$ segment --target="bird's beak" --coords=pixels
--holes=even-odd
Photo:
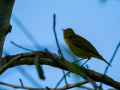
[[[66,30],[62,28],[62,31]]]

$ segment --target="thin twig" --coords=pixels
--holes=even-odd
[[[68,72],[60,79],[55,88],[57,88],[62,81],[70,72]]]
[[[28,49],[17,44],[12,41],[10,41],[11,43],[12,44],[24,50],[35,52],[35,50]]]
[[[56,32],[55,28],[56,24],[56,15],[54,13],[53,18],[53,29],[56,42],[58,48],[58,52],[61,56],[61,61],[63,59],[63,55],[59,45]],[[67,81],[66,77],[64,77],[66,85],[67,85]],[[65,72],[63,71],[64,76],[65,76]]]
[[[23,86],[24,86],[22,81],[23,80],[19,79],[22,87]]]
[[[111,64],[117,52],[119,47],[120,47],[120,42],[119,42],[116,48],[110,61],[109,64]],[[108,64],[104,72],[104,74],[105,76],[108,70],[109,66]],[[100,88],[102,88],[102,81],[100,84]]]
[[[68,85],[66,77],[63,78],[65,78],[65,82],[67,86],[67,83]],[[63,75],[65,76],[66,75],[64,69],[63,71]]]
[[[58,41],[56,32],[55,28],[56,24],[56,15],[54,13],[53,18],[53,29],[55,37],[56,42],[58,49],[58,53],[62,54],[61,55],[62,58],[63,56],[63,55],[60,48]]]

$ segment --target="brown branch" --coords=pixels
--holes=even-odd
[[[86,80],[75,84],[69,84],[61,88],[53,89],[55,88],[49,88],[47,87],[46,89],[42,88],[35,88],[23,86],[17,86],[5,83],[1,82],[0,83],[0,84],[8,86],[15,88],[29,89],[31,90],[63,90],[72,88],[77,87],[83,88],[91,90],[95,90],[94,89],[83,86],[80,86],[89,82],[90,81]],[[47,89],[47,88],[48,88],[49,89]]]
[[[84,70],[84,73],[89,77],[95,81],[104,83],[105,84],[115,88],[120,89],[120,83],[114,80],[106,75],[101,74],[92,70],[84,68],[85,67],[79,67],[83,69],[81,70]],[[21,58],[19,58],[15,63],[14,61],[11,65],[7,65],[10,66],[4,69],[5,70],[0,69],[0,74],[1,74],[8,68],[9,68],[20,65],[33,65],[34,63],[34,57],[38,52],[36,53],[37,52],[32,52],[30,53],[23,53]],[[72,72],[77,74],[80,75],[78,72],[80,71],[76,71],[76,72],[70,70],[65,66],[56,62],[49,57],[48,58],[47,52],[39,52],[39,56],[39,60],[42,65],[48,65],[58,68]],[[9,56],[9,60],[11,60],[7,63],[11,62],[12,59],[19,56],[20,54],[17,55]],[[55,54],[51,53],[51,55],[52,55],[59,60],[61,60],[60,57]],[[6,62],[7,64],[6,57],[3,58],[5,64]],[[65,63],[67,62],[66,60]],[[77,66],[76,63],[75,65]]]
[[[79,82],[75,84],[68,84],[64,87],[62,88],[67,89],[68,89],[76,87],[82,87],[80,86],[89,82],[88,80],[84,80],[86,81]]]
[[[32,90],[47,90],[49,89],[40,88],[42,89],[38,88],[34,88],[23,86],[17,86],[5,83],[1,82],[0,83],[0,84],[8,86],[15,88],[19,88]]]

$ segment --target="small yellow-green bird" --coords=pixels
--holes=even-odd
[[[109,65],[111,66],[98,52],[94,46],[88,41],[84,38],[74,33],[74,31],[70,28],[66,28],[68,29],[63,29],[63,37],[70,50],[78,57],[80,57],[84,59],[88,59],[84,64],[92,57],[94,57],[104,61],[105,62]]]

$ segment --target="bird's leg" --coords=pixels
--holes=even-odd
[[[91,57],[89,58],[88,59],[82,66],[88,61],[92,58]]]
[[[84,58],[81,59],[77,61],[80,61],[84,59]]]
[[[81,59],[74,62],[72,63],[76,63],[84,59],[84,58]]]

